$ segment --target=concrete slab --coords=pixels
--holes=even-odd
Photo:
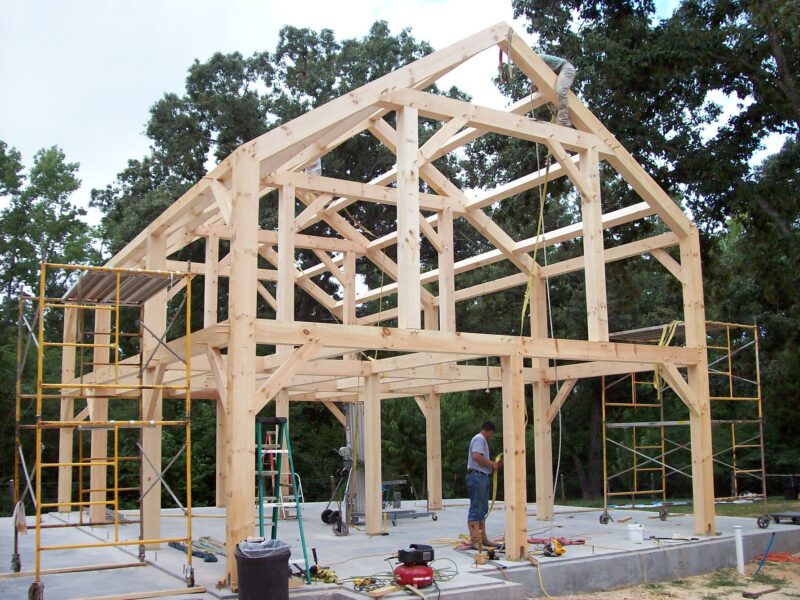
[[[344,585],[317,585],[292,591],[292,598],[366,598],[354,592],[349,579],[382,573],[387,578],[396,561],[386,560],[411,543],[433,544],[437,560],[433,566],[454,577],[439,584],[442,598],[453,600],[519,600],[542,594],[542,584],[550,595],[607,590],[630,585],[681,578],[735,565],[733,534],[735,524],[743,527],[745,560],[752,560],[764,550],[773,531],[776,535],[775,551],[800,552],[800,526],[772,523],[768,530],[757,529],[755,519],[717,517],[719,536],[688,541],[652,540],[647,537],[665,538],[677,534],[692,536],[692,516],[672,516],[663,523],[654,511],[615,509],[613,523],[599,525],[599,511],[558,507],[553,523],[537,521],[533,504],[529,506],[528,529],[532,537],[585,538],[585,545],[568,546],[566,554],[552,559],[538,555],[540,573],[528,563],[499,561],[505,570],[492,565],[476,566],[472,556],[455,551],[451,542],[466,529],[466,500],[449,500],[434,522],[430,516],[387,523],[387,535],[367,537],[362,529],[351,528],[349,536],[339,537],[319,519],[325,503],[307,503],[304,524],[309,555],[316,547],[321,566],[333,568]],[[44,575],[45,598],[67,599],[178,588],[184,587],[183,570],[188,560],[183,552],[164,546],[159,551],[147,551],[145,566],[76,573]],[[122,565],[137,562],[137,547],[100,548],[42,553],[42,569],[91,565]],[[42,535],[46,545],[92,543],[113,537],[113,526],[47,529]],[[209,590],[186,598],[234,598],[228,589],[216,590],[216,583],[224,577],[224,562],[206,563],[194,557],[195,581]],[[224,509],[196,508],[193,520],[193,539],[205,536],[224,541]],[[25,598],[33,576],[0,575],[0,598]],[[292,547],[291,563],[304,564],[297,521],[281,521],[278,537]],[[185,535],[185,521],[176,510],[163,511],[162,532],[165,537]],[[33,531],[19,539],[23,572],[33,569]],[[0,518],[0,547],[7,549],[9,562],[13,543],[12,520]],[[490,538],[503,533],[503,504],[498,505],[487,521]],[[627,529],[630,524],[642,524],[645,539],[641,544],[630,540]],[[76,522],[77,514],[47,514],[47,523]],[[138,524],[120,525],[120,538],[137,539]],[[404,502],[404,508],[426,509],[423,503]],[[401,593],[387,598],[406,597]]]

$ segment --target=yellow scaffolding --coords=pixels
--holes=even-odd
[[[15,506],[29,494],[35,509],[35,562],[34,581],[29,592],[30,598],[43,598],[41,553],[46,551],[128,546],[139,546],[139,561],[144,562],[144,545],[174,542],[186,543],[187,549],[186,579],[189,586],[195,585],[192,566],[191,433],[191,273],[45,263],[41,265],[38,296],[20,298],[17,355],[15,454]],[[157,293],[175,285],[185,288],[185,297],[175,316],[183,312],[185,320],[184,357],[179,357],[185,364],[184,376],[180,382],[168,384],[144,384],[143,375],[153,357],[144,358],[143,304]],[[120,432],[129,430],[141,432],[152,427],[171,427],[183,430],[185,444],[173,461],[186,449],[184,507],[163,479],[167,470],[151,464],[159,476],[149,489],[143,490],[142,463],[150,460],[138,442],[139,456],[121,455],[120,450]],[[186,537],[144,539],[141,514],[139,536],[127,540],[120,530],[121,522],[132,523],[121,516],[121,493],[138,492],[139,507],[146,493],[157,484],[165,485],[186,515]],[[79,544],[43,544],[43,530],[53,527],[78,527],[87,525],[114,527],[107,541]],[[143,410],[143,394],[145,390],[169,391],[184,398],[183,419],[146,419]],[[52,501],[42,489],[43,469],[58,469],[60,475],[77,469],[77,497]],[[49,431],[59,431],[59,440],[66,429],[77,433],[77,460],[43,460],[44,434]],[[63,351],[69,347],[81,358],[73,380],[55,381],[45,367],[48,351]],[[88,413],[93,400],[110,398],[138,401],[138,417],[110,419],[107,411],[98,419]],[[45,319],[57,317],[61,310],[66,324],[67,309],[77,310],[75,341],[46,339]],[[107,437],[101,457],[84,456],[83,434],[87,431],[112,431],[112,449],[109,456]],[[22,382],[25,360],[32,339],[37,348],[36,394],[23,393]],[[60,405],[65,399],[86,400],[86,408],[73,418],[52,418],[53,410],[45,401],[56,399]],[[68,279],[77,277],[77,283],[61,298],[49,298],[46,294],[48,278],[56,273],[66,274]],[[45,509],[62,509],[78,507],[78,522],[47,524],[42,521]],[[120,466],[130,462],[139,462],[140,469],[138,486],[120,487]],[[25,462],[21,436],[25,430],[35,433],[33,480]],[[84,470],[106,469],[101,479],[105,482],[110,468],[113,484],[95,488],[85,487]],[[121,359],[121,341],[139,339],[138,362],[127,362]],[[126,333],[121,330],[122,311],[138,311],[138,333]],[[105,506],[114,520],[84,521],[84,508]],[[112,360],[85,362],[85,351],[105,350]],[[109,331],[98,331],[96,317],[107,312],[113,320]],[[33,422],[24,422],[23,404],[34,401]],[[28,321],[24,305],[30,301],[36,308],[33,325]],[[93,316],[93,331],[82,331],[86,314]],[[166,331],[160,338],[151,332],[157,343],[175,354],[166,344]],[[15,534],[14,569],[19,570],[18,540]],[[26,493],[20,494],[20,465],[25,475]],[[93,567],[81,566],[74,570],[86,570]],[[25,332],[30,334],[24,345]]]
[[[631,373],[612,380],[604,377],[602,381],[602,415],[604,494],[604,510],[600,518],[601,524],[609,521],[609,499],[628,498],[633,506],[639,498],[657,496],[660,500],[659,516],[664,521],[668,515],[668,482],[671,475],[690,477],[691,460],[683,463],[676,461],[681,451],[689,452],[689,441],[666,433],[685,430],[689,425],[688,419],[665,419],[665,399],[668,389],[655,372],[653,379],[643,381],[641,375]],[[714,494],[716,503],[746,499],[764,501],[764,515],[756,520],[760,528],[768,526],[763,431],[763,420],[757,326],[707,321],[711,412],[714,429],[713,460],[717,473],[728,473],[730,478],[729,493]],[[611,339],[664,344],[675,335],[682,335],[682,322],[673,325],[614,334]],[[619,401],[620,394],[611,388],[630,380],[630,394]],[[631,431],[625,440],[613,436],[618,431]],[[642,399],[641,386],[645,386],[649,400]],[[641,477],[650,472],[650,485]],[[676,400],[677,411],[684,407]]]

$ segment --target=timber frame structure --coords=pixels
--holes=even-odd
[[[527,548],[526,504],[525,385],[532,385],[537,518],[548,521],[554,515],[551,424],[578,379],[657,369],[685,403],[690,419],[695,532],[715,534],[715,523],[705,319],[698,231],[685,214],[573,93],[569,99],[573,129],[530,118],[530,110],[556,100],[555,74],[507,24],[500,23],[367,84],[239,147],[158,217],[108,263],[109,267],[183,271],[187,264],[169,258],[196,240],[205,240],[205,264],[191,264],[191,274],[204,277],[204,328],[191,332],[192,399],[217,399],[217,503],[226,507],[228,548],[254,532],[255,417],[267,403],[274,402],[277,416],[288,416],[290,401],[320,401],[343,423],[344,417],[337,403],[363,403],[365,432],[366,531],[375,534],[381,529],[381,399],[414,397],[426,417],[427,483],[430,509],[442,508],[440,398],[443,393],[492,387],[502,389],[506,548],[508,559],[523,559]],[[682,286],[686,348],[609,342],[605,264],[645,254],[659,262]],[[490,132],[546,145],[555,161],[548,173],[543,169],[470,198],[433,165],[433,161]],[[438,79],[482,51],[499,47],[539,91],[503,111],[424,92]],[[539,185],[543,180],[567,177],[580,197],[582,221],[529,239],[514,240],[482,210]],[[458,332],[455,303],[527,284],[531,293],[531,337]],[[353,136],[368,131],[397,155],[396,168],[367,183],[308,174],[304,169]],[[578,271],[585,273],[588,340],[549,338],[546,293],[547,279]],[[342,210],[354,202],[375,202],[397,207],[396,232],[370,241]],[[642,198],[640,203],[603,213],[599,172],[603,160]],[[660,220],[667,233],[604,249],[604,230],[650,217]],[[495,248],[458,262],[454,261],[453,219],[467,222]],[[295,321],[295,288],[301,288],[342,322],[337,324]],[[502,261],[513,264],[515,274],[457,290],[456,275]],[[534,249],[582,238],[583,256],[543,266],[534,259]],[[182,367],[185,340],[180,338],[155,351],[155,359],[169,381]],[[356,261],[367,261],[385,273],[386,285],[362,293],[356,288]],[[275,189],[278,193],[278,230],[259,229],[259,200]],[[396,293],[398,307],[357,317],[356,305]],[[439,268],[423,272],[419,268],[421,235],[437,250]],[[140,515],[150,536],[158,538],[159,502],[153,498]],[[338,301],[313,281],[325,271],[340,281],[343,299]],[[418,143],[419,118],[439,120],[442,126],[424,145]],[[218,323],[218,282],[228,277],[228,319]],[[306,236],[303,230],[323,220],[339,237]],[[308,268],[296,265],[295,251],[312,249],[320,262]],[[463,362],[499,356],[500,367],[485,368]],[[386,358],[360,361],[358,353],[378,350],[395,354]],[[267,302],[277,319],[257,318],[257,302]],[[236,584],[235,560],[227,565],[229,583]],[[230,252],[220,259],[220,240],[229,240]],[[259,355],[256,347],[275,346],[274,355]],[[396,113],[396,130],[383,117]],[[396,262],[384,250],[396,244]],[[156,332],[165,327],[144,315]],[[166,318],[163,307],[155,311],[160,321]],[[396,318],[396,328],[379,325]],[[60,502],[70,502],[64,485]],[[436,296],[423,285],[437,284]],[[679,261],[666,249],[677,248]],[[419,191],[423,181],[432,193]]]

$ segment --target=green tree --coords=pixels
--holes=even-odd
[[[71,195],[81,186],[77,176],[78,164],[67,162],[63,151],[56,147],[39,150],[33,157],[33,163],[26,173],[21,154],[0,140],[0,195],[5,206],[0,212],[0,301],[2,305],[2,329],[0,333],[0,389],[6,390],[0,401],[3,418],[0,427],[0,451],[5,458],[14,456],[13,440],[17,348],[18,296],[26,294],[38,294],[40,263],[44,261],[59,263],[92,263],[99,258],[92,248],[92,230],[82,219],[86,212],[72,204]],[[56,339],[61,333],[62,314],[50,314],[45,321],[47,339]],[[31,392],[35,379],[35,362],[30,351],[23,376],[24,390]],[[67,282],[66,276],[48,281],[46,293],[49,297],[60,297],[65,291]],[[1,477],[4,481],[13,477],[13,461],[2,461]],[[58,357],[48,352],[45,369],[57,368]],[[30,415],[30,404],[22,408]],[[3,507],[8,495],[1,495]],[[32,323],[29,309],[27,315]]]

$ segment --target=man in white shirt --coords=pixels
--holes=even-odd
[[[492,461],[488,443],[494,435],[495,425],[491,421],[487,421],[482,424],[480,432],[473,437],[470,443],[468,455],[466,484],[468,489],[470,504],[468,514],[468,524],[471,546],[476,549],[492,545],[486,534],[485,520],[488,513],[489,499],[491,492],[491,474],[502,466],[502,460]]]

